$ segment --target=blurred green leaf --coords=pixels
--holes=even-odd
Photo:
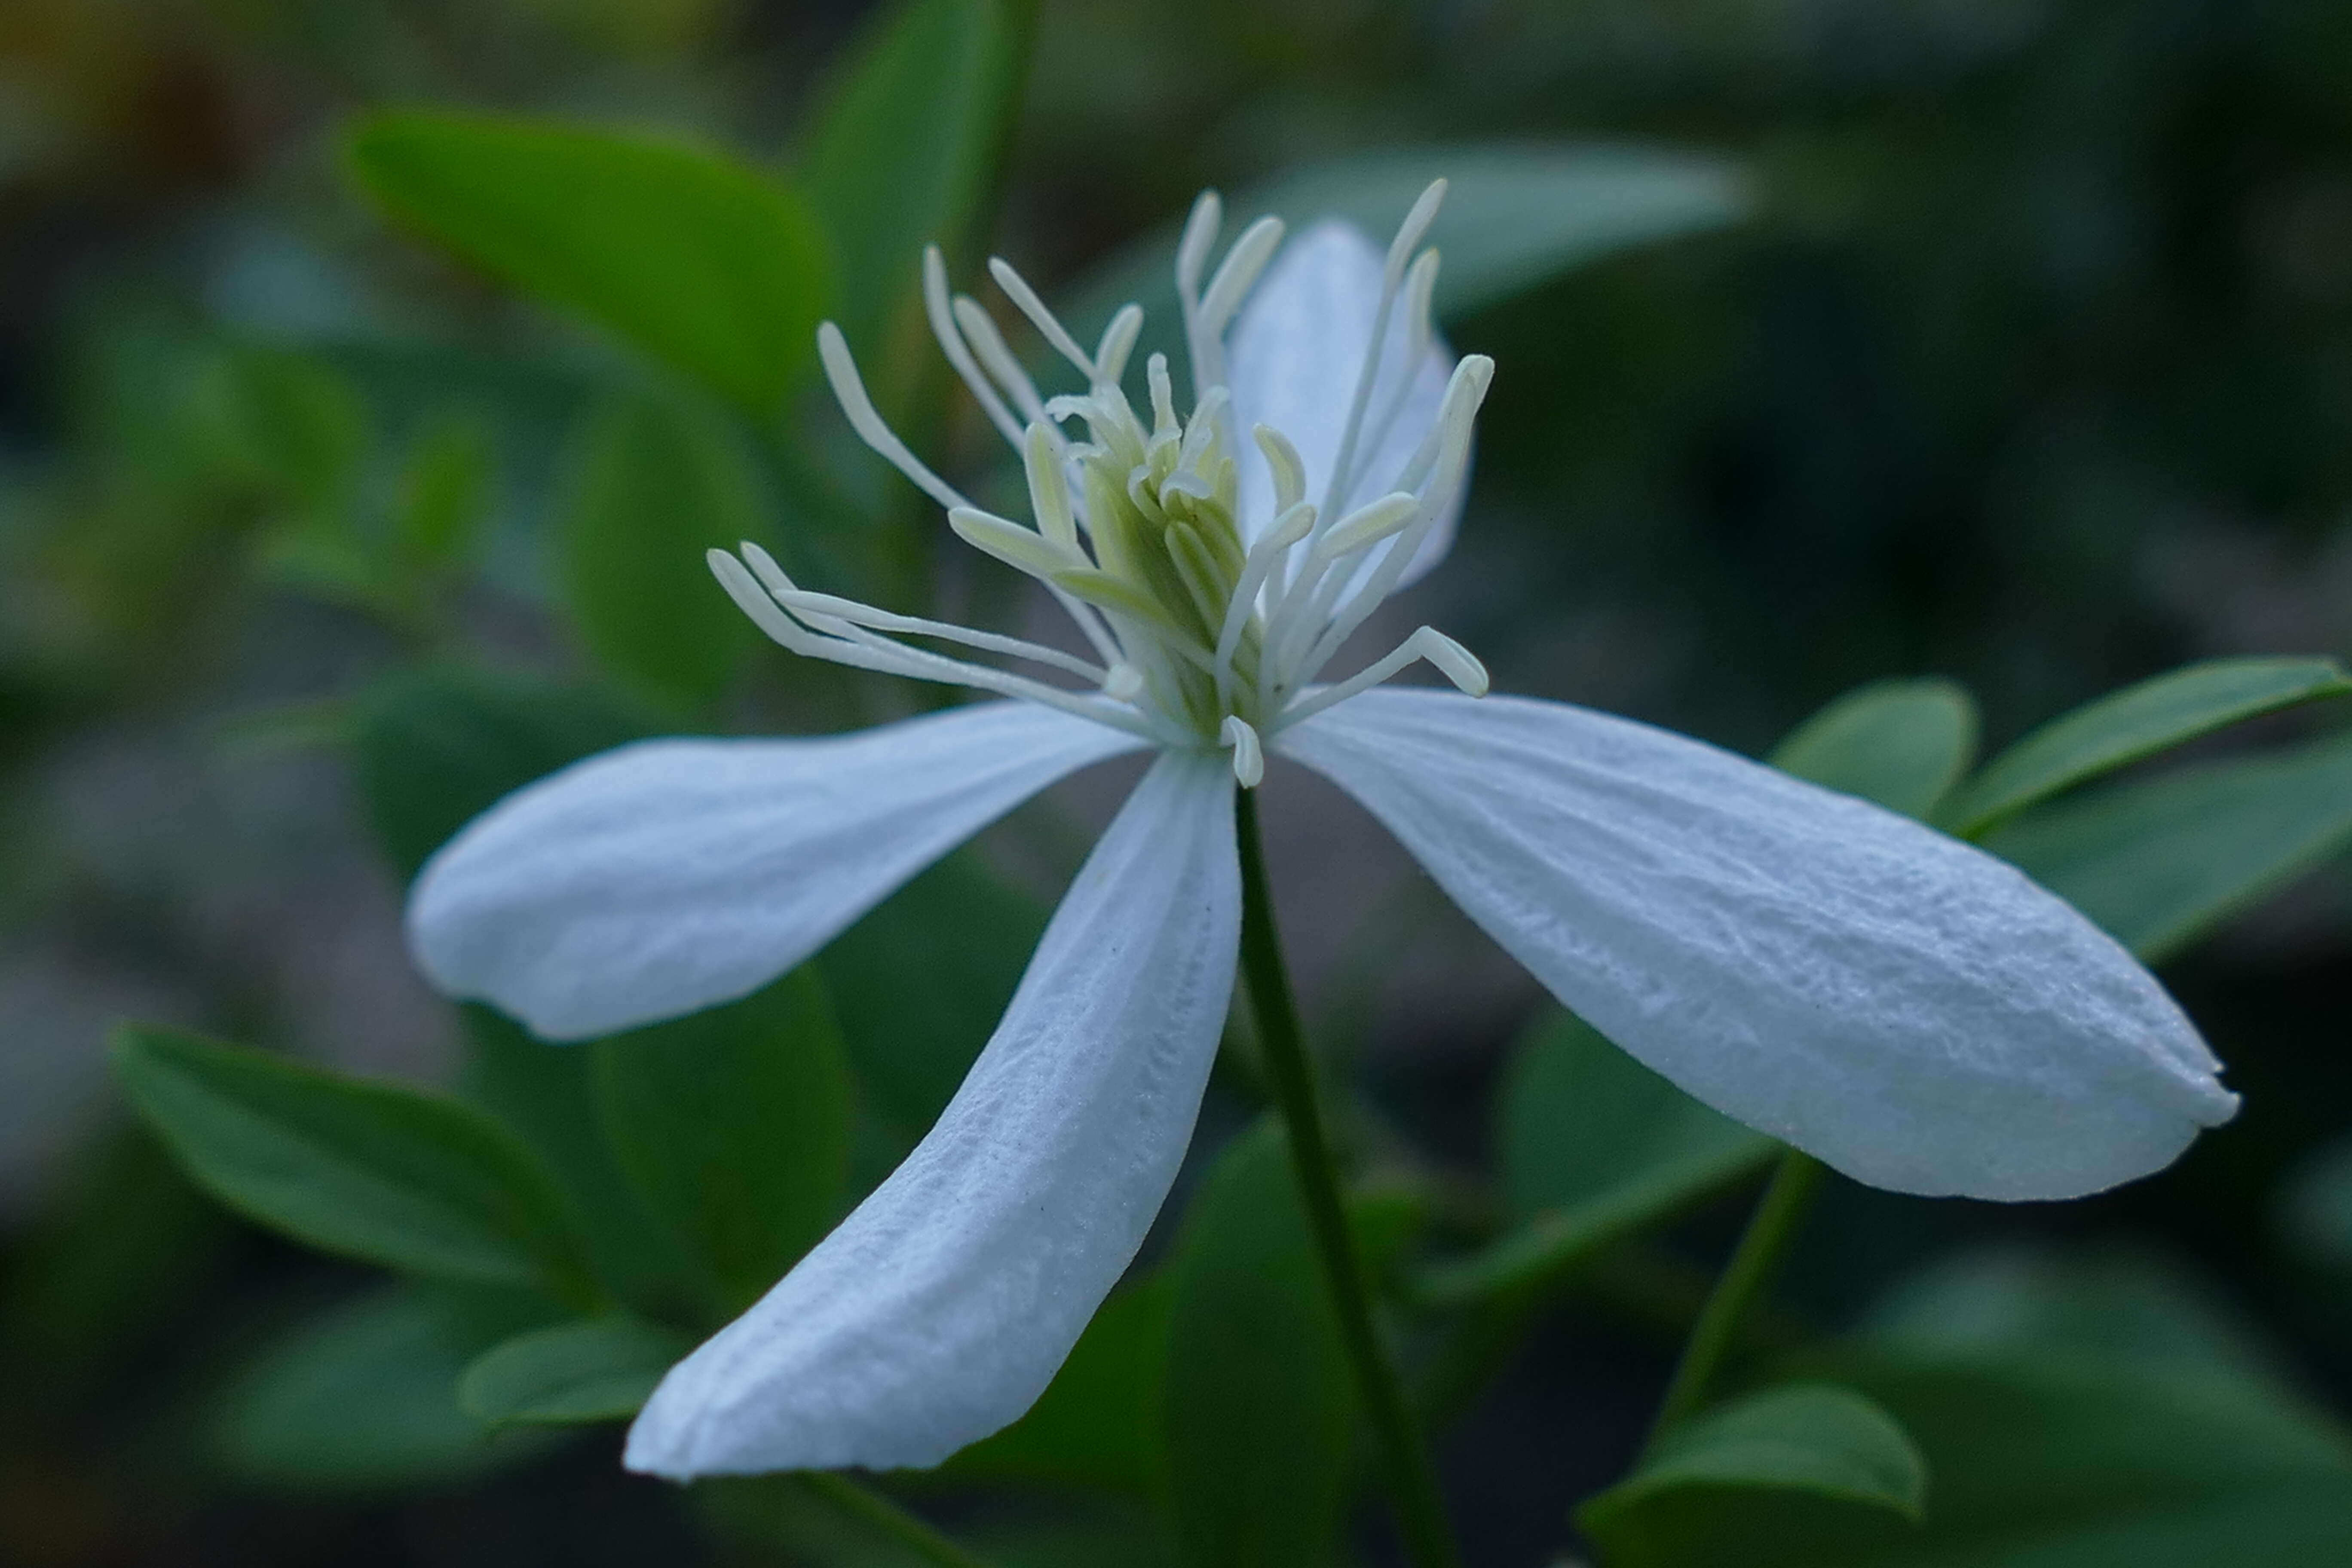
[[[366,409],[347,376],[318,358],[284,349],[245,343],[222,343],[199,363],[185,390],[194,428],[223,472],[270,493],[283,505],[309,513],[331,512],[346,502],[370,435]]]
[[[2027,1356],[2074,1365],[2151,1373],[2179,1380],[2213,1378],[2286,1394],[2291,1384],[2261,1335],[2193,1274],[2158,1256],[2122,1249],[2005,1245],[1970,1248],[1943,1256],[1900,1281],[1877,1300],[1856,1331],[1860,1342],[1874,1349],[1918,1357]]]
[[[1498,1088],[1496,1141],[1503,1200],[1515,1227],[1475,1258],[1432,1271],[1420,1282],[1420,1293],[1432,1302],[1456,1303],[1508,1290],[1538,1289],[1596,1253],[1766,1165],[1780,1146],[1693,1100],[1564,1010],[1549,1009],[1522,1037]]]
[[[785,392],[814,362],[814,330],[824,310],[828,266],[820,228],[798,195],[729,154],[660,139],[529,118],[442,110],[396,110],[369,113],[352,124],[345,142],[349,165],[361,186],[387,212],[510,285],[586,317],[709,384],[760,416],[775,415]]]
[[[678,403],[639,396],[607,403],[587,414],[573,439],[572,469],[560,527],[560,572],[567,605],[584,646],[597,662],[628,687],[677,705],[706,704],[726,688],[756,639],[755,628],[726,598],[704,561],[709,549],[735,547],[765,532],[749,462],[727,435]]]
[[[2352,1443],[2335,1423],[2272,1391],[2221,1381],[2126,1373],[2066,1359],[1916,1358],[1863,1353],[1834,1360],[1831,1371],[1887,1410],[1920,1447],[1933,1480],[1923,1528],[1892,1549],[1814,1557],[1819,1568],[2333,1568],[2352,1559]]]
[[[987,1568],[984,1563],[877,1489],[836,1471],[818,1470],[709,1479],[695,1487],[694,1497],[723,1531],[768,1547],[784,1547],[791,1562],[823,1568]]]
[[[1932,679],[1873,682],[1837,698],[1782,741],[1770,758],[1774,765],[1798,777],[1864,798],[1914,818],[1926,818],[1974,760],[1979,720],[1973,698],[1955,681]]]
[[[2340,733],[2282,751],[2190,763],[2146,780],[2127,782],[2086,799],[2056,804],[2021,818],[1987,839],[1986,846],[2066,899],[2144,960],[2158,963],[2340,851],[2352,837],[2352,735]]]
[[[1349,1487],[1356,1422],[1354,1392],[1280,1124],[1269,1116],[1223,1152],[1187,1215],[1174,1259],[1163,1396],[1169,1498],[1182,1561],[1207,1568],[1302,1568],[1331,1561]]]
[[[831,942],[818,958],[849,1052],[860,1117],[854,1185],[869,1185],[892,1169],[934,1123],[998,1024],[1044,929],[1047,912],[1040,900],[993,872],[977,852],[967,850],[950,856],[919,876]],[[921,984],[908,984],[908,974],[922,975]]]
[[[497,459],[494,427],[481,415],[458,405],[436,409],[417,424],[405,453],[394,522],[394,536],[410,560],[444,572],[460,565],[472,556],[493,506]]]
[[[469,1363],[457,1385],[457,1399],[463,1411],[484,1423],[552,1426],[592,1424],[624,1420],[635,1415],[669,1367],[692,1347],[681,1337],[632,1320],[608,1317],[575,1321],[530,1331],[501,1342]]]
[[[1501,142],[1428,146],[1350,154],[1298,166],[1227,196],[1228,236],[1263,214],[1282,217],[1294,232],[1325,215],[1350,218],[1384,245],[1431,180],[1443,176],[1450,182],[1444,205],[1429,238],[1444,255],[1434,308],[1448,320],[1465,317],[1578,267],[1642,246],[1729,226],[1751,215],[1756,198],[1742,165],[1720,155],[1637,144]],[[1142,304],[1148,320],[1136,358],[1156,348],[1182,361],[1171,270],[1179,225],[1172,223],[1125,250],[1077,287],[1064,318],[1085,342],[1126,301]]]
[[[399,1270],[454,1282],[522,1287],[547,1286],[574,1297],[592,1294],[572,1217],[544,1165],[507,1128],[466,1101],[422,1088],[346,1077],[253,1049],[154,1028],[125,1027],[112,1046],[116,1074],[135,1107],[199,1185],[244,1216],[311,1246]]]
[[[927,244],[940,244],[953,265],[965,261],[986,219],[985,206],[1018,109],[1033,0],[904,0],[878,11],[822,89],[801,131],[800,162],[813,205],[824,222],[840,265],[840,325],[870,368],[866,374],[886,410],[898,402],[912,349],[930,358],[919,312],[920,253]]]
[[[687,1237],[730,1314],[749,1304],[818,1239],[838,1214],[844,1198],[852,1125],[851,1089],[838,1034],[821,980],[804,966],[743,1001],[601,1041],[594,1050],[601,1121],[621,1163],[645,1205]]]
[[[1577,1519],[1619,1568],[1711,1568],[1734,1562],[1747,1568],[1831,1563],[1881,1542],[1900,1541],[1920,1516],[1929,1483],[1927,1463],[1898,1421],[1870,1400],[1842,1387],[1805,1384],[1766,1389],[1705,1414],[1664,1434],[1631,1477],[1583,1504]]]
[[[592,693],[541,679],[449,669],[404,675],[375,689],[364,698],[354,763],[363,800],[378,840],[404,880],[413,878],[425,858],[471,819],[515,789],[595,752],[641,737],[643,731],[625,715]]]
[[[299,1323],[254,1355],[225,1389],[210,1424],[209,1447],[215,1463],[241,1480],[278,1489],[342,1495],[374,1495],[463,1483],[548,1452],[555,1435],[524,1430],[491,1435],[458,1407],[456,1382],[480,1348],[476,1335],[451,1304],[412,1286],[380,1287]]]
[[[2312,700],[2352,692],[2352,682],[2334,659],[2300,658],[2235,658],[2201,662],[2139,683],[2057,718],[1993,758],[1940,814],[1942,824],[1956,833],[1978,837],[2025,808],[2063,790],[2232,723]]]
[[[1174,1287],[1173,1274],[1165,1268],[1114,1293],[1098,1311],[1045,1393],[1026,1415],[1006,1429],[958,1453],[941,1473],[960,1479],[1081,1487],[1143,1499],[1155,1497],[1163,1470],[1160,1436],[1156,1425]]]
[[[2281,1231],[2297,1253],[2311,1262],[2352,1276],[2352,1137],[2345,1137],[2327,1145],[2296,1167],[2280,1195],[2279,1218]]]

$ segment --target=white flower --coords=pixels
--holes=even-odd
[[[799,588],[755,545],[712,561],[730,595],[780,644],[846,665],[978,688],[1003,698],[842,737],[642,742],[589,760],[510,796],[446,846],[417,881],[408,919],[415,953],[442,990],[493,1002],[551,1039],[598,1036],[743,996],[800,962],[924,866],[1045,785],[1091,762],[1146,746],[1160,753],[1062,900],[1006,1016],[941,1120],[908,1161],[755,1306],[670,1372],[631,1432],[627,1463],[672,1477],[830,1466],[929,1466],[1024,1412],[1133,1256],[1182,1158],[1230,999],[1241,920],[1233,788],[1256,784],[1268,749],[1327,774],[1387,825],[1462,907],[1561,1000],[1643,1061],[1713,1106],[1881,1188],[2006,1199],[2074,1196],[2155,1171],[2235,1107],[2195,1030],[2145,970],[2074,911],[1994,858],[1906,819],[1673,733],[1559,703],[1491,698],[1477,661],[1431,628],[1336,685],[1318,678],[1371,608],[1443,553],[1458,511],[1489,360],[1451,358],[1430,325],[1435,253],[1414,254],[1443,187],[1432,187],[1386,254],[1336,220],[1280,247],[1279,224],[1253,225],[1202,286],[1220,214],[1213,195],[1197,205],[1176,259],[1195,400],[1181,417],[1166,363],[1150,361],[1148,426],[1120,390],[1141,312],[1128,306],[1089,355],[1001,261],[996,280],[1087,383],[1083,394],[1042,399],[985,314],[926,258],[929,319],[949,360],[1026,466],[1034,527],[982,511],[911,456],[873,412],[837,331],[820,333],[824,364],[858,434],[941,503],[962,539],[1045,584],[1072,614],[1095,658],[881,611]],[[1085,681],[1078,689],[914,647],[909,636],[1025,659]],[[1422,658],[1466,692],[1370,688]]]

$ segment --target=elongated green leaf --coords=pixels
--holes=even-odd
[[[673,142],[536,119],[438,110],[373,112],[352,124],[346,142],[349,165],[362,187],[386,211],[503,281],[589,319],[763,416],[776,410],[786,389],[814,363],[813,332],[823,311],[828,266],[820,231],[802,199],[777,181],[725,154]]]
[[[1874,1544],[1900,1541],[1920,1516],[1929,1483],[1927,1463],[1900,1424],[1879,1405],[1846,1388],[1811,1384],[1773,1388],[1735,1402],[1668,1432],[1632,1477],[1585,1503],[1578,1521],[1622,1568],[1682,1568],[1736,1562],[1747,1568],[1835,1563]]]
[[[1507,1290],[1539,1289],[1612,1244],[1759,1169],[1774,1156],[1778,1144],[1692,1100],[1565,1011],[1549,1010],[1523,1036],[1498,1091],[1496,1142],[1505,1204],[1515,1227],[1481,1255],[1429,1273],[1419,1289],[1433,1303],[1455,1303]]]
[[[947,1473],[961,1478],[1090,1488],[1147,1500],[1155,1495],[1161,1474],[1160,1435],[1156,1426],[1173,1288],[1172,1275],[1164,1269],[1113,1295],[1095,1317],[1037,1404],[1013,1426],[959,1453],[946,1467]]]
[[[597,751],[638,738],[643,732],[629,718],[591,693],[537,679],[453,669],[405,676],[377,688],[364,698],[353,762],[362,796],[379,844],[403,879],[413,878],[426,858],[476,816],[515,789]]]
[[[704,563],[709,549],[734,547],[764,532],[751,468],[728,435],[679,403],[639,396],[606,404],[585,416],[573,441],[573,470],[560,526],[561,575],[572,622],[591,656],[627,688],[689,712],[719,695],[738,670],[758,634],[727,601]]]
[[[1809,719],[1779,745],[1770,761],[1783,771],[1917,818],[1926,819],[1973,761],[1979,728],[1975,702],[1965,689],[1948,679],[1876,681],[1843,695]]]
[[[1636,247],[1735,224],[1754,211],[1755,193],[1738,163],[1716,154],[1628,143],[1575,142],[1496,142],[1424,146],[1347,155],[1299,166],[1227,196],[1228,235],[1263,214],[1279,216],[1296,229],[1327,215],[1351,218],[1384,245],[1423,189],[1440,175],[1450,182],[1444,207],[1429,239],[1444,255],[1435,308],[1448,319],[1465,316],[1567,271]],[[1181,357],[1171,269],[1179,223],[1170,223],[1117,257],[1076,289],[1065,317],[1082,340],[1129,300],[1144,306],[1148,319],[1137,357],[1154,348]]]
[[[115,1071],[134,1105],[194,1180],[233,1210],[311,1246],[421,1276],[464,1283],[550,1287],[577,1297],[592,1293],[572,1216],[545,1167],[512,1133],[481,1110],[451,1096],[405,1085],[349,1078],[246,1047],[153,1028],[130,1027],[114,1041]]]
[[[2241,658],[2207,661],[2144,681],[2061,717],[2025,737],[1989,763],[1941,813],[1943,824],[1955,832],[1976,837],[2030,805],[2078,784],[2245,719],[2322,698],[2352,693],[2352,683],[2334,659],[2318,658]]]
[[[881,11],[821,91],[802,132],[801,163],[813,204],[830,234],[840,266],[840,323],[853,344],[868,356],[887,408],[901,380],[897,328],[919,340],[919,258],[925,245],[940,243],[955,262],[968,258],[1011,130],[1024,68],[1029,5],[1025,0],[903,0]]]
[[[1987,846],[2073,903],[2146,961],[2160,962],[2341,850],[2352,837],[2352,736],[2338,734],[2284,751],[2189,764],[2145,781],[2129,782],[2087,799],[2060,803],[2023,817],[1987,840]]]
[[[423,420],[410,439],[394,523],[396,539],[410,559],[429,567],[446,570],[470,558],[494,504],[497,461],[494,427],[482,416],[459,405],[437,409]]]
[[[828,999],[814,970],[804,966],[742,1002],[616,1037],[594,1047],[602,1122],[624,1168],[645,1204],[688,1240],[730,1313],[750,1303],[821,1236],[843,1203],[852,1124],[850,1084]]]
[[[625,1318],[593,1318],[554,1325],[505,1340],[467,1364],[457,1386],[457,1404],[471,1416],[485,1423],[551,1426],[582,1425],[624,1420],[635,1415],[667,1370],[692,1346],[674,1333]]]
[[[214,1462],[242,1481],[280,1489],[345,1496],[386,1494],[461,1483],[539,1457],[557,1440],[553,1433],[520,1431],[491,1435],[457,1406],[456,1381],[480,1347],[478,1336],[449,1303],[411,1286],[392,1286],[367,1292],[301,1322],[258,1351],[225,1388],[207,1436]]]
[[[1225,1152],[1189,1215],[1176,1257],[1163,1399],[1169,1493],[1182,1561],[1210,1568],[1300,1568],[1330,1561],[1349,1488],[1356,1407],[1336,1321],[1325,1294],[1283,1131],[1268,1118]]]
[[[1927,1457],[1931,1490],[1922,1528],[1895,1546],[1813,1559],[1828,1568],[2331,1568],[2352,1559],[2352,1443],[2338,1425],[2270,1390],[2205,1379],[2177,1380],[2057,1360],[1894,1357],[1864,1353],[1832,1363],[1833,1374],[1892,1413]]]
[[[2286,1239],[2305,1259],[2352,1278],[2352,1136],[2333,1142],[2299,1165],[2281,1195],[2279,1217]]]

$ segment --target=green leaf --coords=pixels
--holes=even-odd
[[[2063,1364],[2154,1373],[2177,1380],[2217,1379],[2287,1394],[2291,1382],[2258,1331],[2194,1275],[2159,1256],[2116,1248],[2062,1248],[2009,1244],[1962,1250],[1939,1258],[1898,1283],[1874,1304],[1857,1330],[1859,1341],[1874,1349],[1922,1357],[2034,1357]]]
[[[852,1123],[850,1084],[830,1005],[815,970],[803,966],[744,1001],[604,1040],[594,1047],[601,1123],[642,1201],[686,1238],[715,1283],[721,1305],[730,1313],[749,1304],[818,1239],[838,1214],[845,1193]]]
[[[2352,1442],[2336,1424],[2268,1389],[2203,1378],[2175,1379],[2063,1360],[1882,1356],[1865,1352],[1832,1362],[1835,1376],[1874,1400],[1903,1424],[1926,1457],[1933,1488],[1922,1529],[1895,1548],[1814,1559],[1823,1568],[2333,1568],[2352,1559]]]
[[[2352,837],[2352,735],[2340,733],[2282,751],[2196,763],[2032,813],[1986,839],[1986,846],[2065,898],[2146,962],[2160,962],[2339,852]]]
[[[353,762],[365,806],[379,842],[404,879],[411,879],[434,850],[506,795],[582,757],[640,737],[644,731],[628,717],[591,693],[542,679],[486,672],[450,670],[405,675],[374,689],[363,700]]]
[[[1030,5],[1012,0],[906,0],[880,11],[820,91],[803,130],[800,163],[813,205],[824,222],[840,265],[840,325],[872,369],[886,409],[894,404],[908,347],[929,355],[919,307],[920,252],[929,243],[941,244],[952,263],[964,259],[985,219],[985,206],[1018,109]]]
[[[1515,1227],[1483,1253],[1425,1276],[1419,1292],[1433,1303],[1453,1304],[1510,1290],[1540,1289],[1602,1249],[1765,1166],[1780,1145],[1702,1105],[1620,1050],[1581,1020],[1556,1008],[1546,1012],[1522,1037],[1498,1090],[1496,1140],[1504,1204]]]
[[[850,1056],[859,1112],[855,1184],[870,1185],[895,1166],[935,1122],[1002,1017],[1043,931],[1047,912],[1040,900],[992,870],[979,855],[969,850],[950,856],[900,889],[828,945],[819,959]]]
[[[362,187],[383,210],[503,281],[593,321],[762,416],[773,415],[792,383],[814,362],[814,331],[824,308],[827,265],[821,231],[802,199],[780,183],[729,155],[672,141],[530,118],[441,110],[397,110],[366,114],[351,126],[345,144],[350,169]]]
[[[1921,1514],[1928,1484],[1928,1466],[1898,1421],[1869,1399],[1842,1387],[1811,1384],[1774,1388],[1745,1397],[1667,1432],[1632,1476],[1582,1505],[1578,1521],[1618,1568],[1694,1568],[1737,1562],[1747,1568],[1835,1563],[1868,1544],[1901,1539]]]
[[[348,377],[320,359],[282,349],[247,344],[225,344],[201,363],[187,392],[193,431],[224,473],[265,491],[280,503],[310,515],[332,512],[348,500],[369,436],[367,410]]]
[[[503,1125],[462,1100],[417,1087],[346,1077],[253,1049],[154,1028],[125,1027],[113,1041],[115,1072],[135,1107],[200,1186],[245,1216],[311,1246],[395,1269],[453,1282],[515,1287],[546,1286],[573,1297],[592,1296],[573,1220],[545,1166]]]
[[[2309,1261],[2352,1276],[2352,1136],[2336,1140],[2298,1166],[2282,1193],[2279,1211],[2280,1229],[2295,1251]]]
[[[1240,1138],[1223,1153],[1188,1215],[1175,1257],[1163,1400],[1169,1494],[1182,1561],[1207,1568],[1297,1568],[1330,1562],[1349,1487],[1357,1408],[1337,1323],[1328,1300],[1282,1127],[1269,1117]]]
[[[493,506],[497,460],[494,429],[485,418],[459,405],[436,409],[420,421],[408,444],[394,521],[395,538],[411,560],[445,572],[464,563],[473,553]]]
[[[1448,319],[1464,317],[1579,267],[1640,247],[1725,226],[1749,216],[1757,201],[1740,164],[1713,154],[1630,143],[1496,142],[1428,146],[1350,154],[1298,166],[1227,197],[1227,237],[1261,215],[1280,216],[1296,231],[1319,217],[1334,214],[1354,220],[1384,246],[1429,181],[1443,175],[1450,182],[1444,206],[1429,239],[1444,255],[1434,307]],[[1156,347],[1182,363],[1171,270],[1179,225],[1172,223],[1126,250],[1076,289],[1065,319],[1084,342],[1125,301],[1142,304],[1148,319],[1136,360]]]
[[[491,1435],[458,1407],[455,1382],[479,1349],[478,1339],[451,1303],[411,1287],[393,1286],[372,1290],[302,1322],[262,1348],[225,1388],[208,1435],[213,1460],[238,1479],[276,1489],[342,1495],[391,1493],[461,1483],[541,1456],[556,1441],[551,1433],[520,1431]]]
[[[1914,818],[1926,819],[1974,760],[1979,720],[1973,698],[1955,681],[1932,679],[1874,682],[1844,694],[1816,713],[1780,743],[1771,759],[1774,765],[1798,777],[1864,798]]]
[[[573,440],[572,470],[559,526],[560,572],[566,604],[583,643],[598,664],[632,689],[673,706],[705,706],[727,687],[756,639],[755,627],[729,603],[705,563],[709,548],[730,548],[764,532],[752,469],[729,436],[677,402],[640,396],[606,403],[585,415]]]
[[[581,1320],[530,1331],[504,1341],[469,1363],[457,1385],[457,1403],[468,1415],[485,1423],[551,1426],[593,1424],[633,1417],[670,1366],[692,1347],[679,1336],[630,1319],[607,1317]]]
[[[1978,837],[2026,807],[2080,783],[2238,721],[2315,700],[2352,692],[2352,681],[2333,659],[2300,658],[2239,658],[2206,661],[2144,681],[2065,714],[2028,735],[1986,764],[1941,814],[1942,824],[1958,834]]]
[[[1155,1426],[1174,1289],[1173,1274],[1162,1269],[1115,1293],[1100,1309],[1043,1395],[1020,1421],[954,1456],[941,1472],[953,1478],[1088,1488],[1147,1500],[1156,1494],[1163,1469],[1159,1434]]]

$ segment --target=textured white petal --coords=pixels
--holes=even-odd
[[[1562,704],[1391,689],[1368,693],[1283,733],[1278,748],[1339,782],[1391,829],[1469,914],[1561,1000],[1630,1052],[1697,1098],[1877,1187],[2002,1199],[2069,1197],[2158,1170],[2236,1105],[2194,1027],[2140,964],[2075,911],[2002,862],[1913,822],[1678,735]]]
[[[1384,252],[1350,222],[1327,217],[1300,233],[1279,253],[1240,312],[1228,348],[1228,367],[1241,445],[1242,519],[1252,539],[1272,521],[1274,492],[1271,471],[1247,434],[1257,422],[1276,427],[1297,447],[1308,480],[1307,498],[1321,507],[1371,332],[1381,286]],[[1360,449],[1349,501],[1359,506],[1391,490],[1434,422],[1454,359],[1439,335],[1414,357],[1402,290],[1391,313],[1383,368],[1368,404],[1367,426],[1376,424],[1403,386],[1404,399],[1381,441]],[[1457,491],[1402,580],[1408,584],[1426,573],[1450,548],[1463,502]]]
[[[1229,766],[1216,754],[1169,753],[1155,763],[1086,864],[1056,912],[1000,1026],[940,1120],[906,1163],[752,1309],[670,1371],[632,1428],[625,1458],[630,1468],[677,1477],[808,1468],[928,1466],[1016,1419],[1035,1401],[1138,1248],[1172,1182],[1187,1145],[1228,1006],[1239,939],[1239,890]]]
[[[472,823],[426,863],[412,891],[407,916],[411,949],[427,977],[446,994],[490,1001],[549,1039],[603,1035],[743,996],[798,963],[915,873],[1005,811],[1077,767],[1136,747],[1134,738],[1056,710],[1005,700],[986,702],[855,733],[808,740],[665,740],[633,744],[587,760],[516,792]]]

